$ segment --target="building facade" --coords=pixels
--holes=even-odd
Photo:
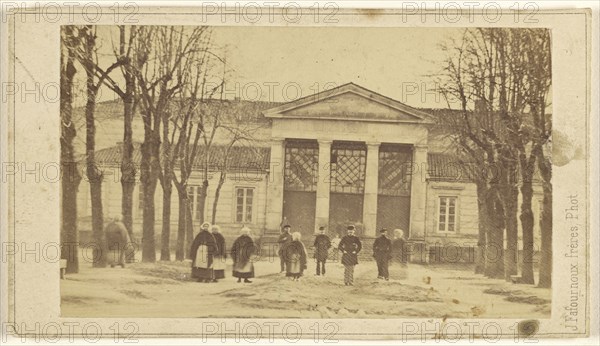
[[[330,234],[343,232],[348,224],[355,224],[362,238],[373,239],[380,228],[405,230],[408,237],[422,251],[414,257],[426,261],[434,260],[428,248],[452,244],[461,249],[473,249],[477,244],[478,224],[477,195],[475,185],[463,176],[444,144],[429,132],[434,120],[430,114],[351,83],[284,104],[263,103],[251,105],[252,118],[263,123],[255,148],[235,147],[230,169],[220,191],[218,203],[214,203],[216,187],[221,173],[218,168],[224,154],[218,140],[211,158],[208,193],[204,213],[208,220],[221,225],[226,238],[233,239],[243,225],[250,226],[256,236],[266,239],[278,235],[282,224],[287,223],[309,240],[319,226],[325,226]],[[97,151],[98,163],[105,168],[105,181],[103,188],[105,215],[119,214],[121,200],[119,179],[120,145],[114,145]],[[203,162],[198,162],[198,169],[192,175],[188,191],[194,216],[199,215],[198,195],[202,180],[200,173]],[[90,208],[88,186],[81,186],[79,203],[80,229],[89,229]],[[134,234],[141,234],[142,201],[139,183],[134,198]],[[160,241],[162,195],[158,187],[156,197],[156,240]],[[537,193],[533,202],[537,240],[539,236],[538,222],[541,194]],[[172,201],[172,233],[175,238],[178,202],[175,192]],[[140,161],[139,148],[133,160]],[[204,221],[195,218],[195,226]]]

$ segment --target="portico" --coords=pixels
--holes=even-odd
[[[427,114],[364,88],[351,83],[263,111],[264,116],[272,120],[271,135],[271,164],[267,195],[266,229],[270,231],[278,231],[284,219],[300,232],[311,235],[319,226],[326,226],[332,232],[337,232],[349,223],[356,224],[363,236],[375,237],[379,227],[407,229],[411,240],[424,238],[427,147],[428,125],[432,123]]]

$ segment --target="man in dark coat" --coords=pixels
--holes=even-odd
[[[382,279],[389,280],[389,261],[392,257],[392,244],[391,240],[387,236],[387,231],[385,228],[380,230],[380,236],[375,241],[373,245],[373,256],[376,261],[378,269],[378,279]]]
[[[212,225],[212,233],[215,239],[217,247],[217,251],[214,257],[213,267],[214,269],[214,277],[213,282],[215,282],[219,279],[225,278],[225,274],[226,258],[227,258],[226,251],[226,245],[224,236],[220,232],[220,227],[217,225]]]
[[[255,250],[255,245],[253,240],[250,235],[251,231],[248,227],[243,227],[241,232],[242,234],[237,238],[232,246],[231,253],[233,261],[233,276],[238,278],[237,282],[239,283],[243,278],[245,283],[252,283],[249,279],[254,277],[254,267],[251,258]]]
[[[285,251],[285,247],[292,241],[292,238],[290,232],[291,226],[287,224],[283,226],[282,232],[278,239],[279,248],[278,253],[278,254],[280,258],[280,265],[281,269],[280,272],[282,273],[286,271],[285,265],[286,265]]]
[[[285,247],[286,268],[286,276],[291,277],[294,281],[298,281],[307,267],[307,255],[306,250],[304,245],[301,241],[301,235],[298,231],[291,234],[293,240]]]
[[[358,254],[362,248],[362,244],[359,239],[355,234],[355,227],[351,225],[347,227],[347,235],[342,238],[339,245],[339,249],[342,253],[342,263],[345,268],[344,275],[344,279],[345,285],[353,286],[353,282],[354,266],[358,264]]]
[[[331,247],[331,242],[329,238],[325,233],[325,227],[321,226],[319,229],[319,234],[315,238],[314,245],[315,249],[314,256],[316,260],[316,276],[322,275],[320,274],[325,275],[325,264],[328,257],[329,248]]]
[[[192,278],[197,278],[199,282],[203,282],[208,283],[213,281],[214,277],[213,265],[214,257],[217,252],[217,244],[214,237],[210,231],[210,224],[206,222],[201,225],[201,230],[194,240],[191,248],[192,270]]]

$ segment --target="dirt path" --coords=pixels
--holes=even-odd
[[[403,280],[377,281],[375,264],[371,262],[362,263],[356,267],[354,286],[343,286],[343,266],[329,262],[326,277],[313,275],[314,264],[309,263],[309,269],[299,282],[290,281],[278,272],[278,261],[260,261],[255,264],[257,276],[252,284],[237,283],[227,271],[227,278],[217,283],[206,284],[189,281],[189,263],[132,264],[125,268],[95,269],[84,265],[80,273],[69,275],[61,281],[62,315],[77,317],[193,317],[320,318],[390,318],[413,317],[442,318],[446,317],[463,318],[477,316],[487,318],[548,318],[550,311],[550,290],[538,289],[532,286],[508,284],[501,280],[493,280],[473,275],[470,271],[429,266],[410,265]],[[399,268],[391,267],[391,278],[402,276]]]

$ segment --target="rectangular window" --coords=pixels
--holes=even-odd
[[[253,210],[254,192],[254,188],[240,187],[235,189],[236,199],[236,210],[235,221],[238,223],[253,223]]]
[[[203,221],[198,219],[201,217],[199,198],[200,190],[200,186],[192,185],[188,185],[187,189],[188,201],[188,205],[191,211],[193,220],[196,220]]]
[[[442,197],[439,197],[439,203],[438,226],[438,232],[456,232],[456,217],[457,197],[451,197],[446,196]]]
[[[330,163],[331,180],[330,181],[330,192],[339,193],[364,194],[364,190],[366,166],[366,156],[367,150],[365,144],[360,142],[352,142],[334,141],[332,145]]]

